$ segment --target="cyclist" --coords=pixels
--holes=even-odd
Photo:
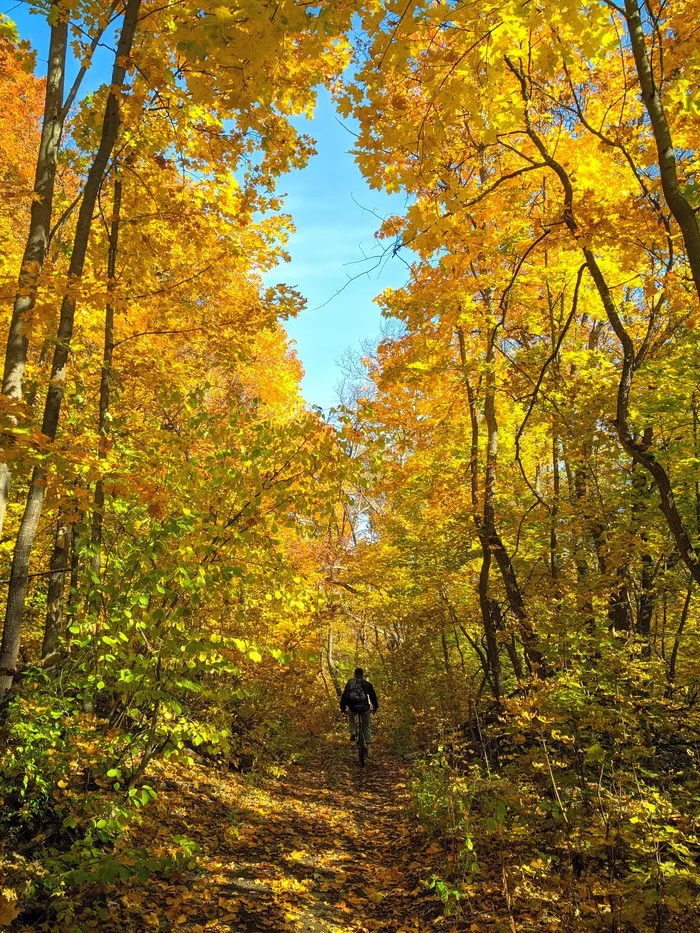
[[[355,741],[357,736],[358,728],[362,728],[364,736],[365,746],[369,746],[371,739],[371,721],[370,704],[373,711],[377,712],[379,705],[373,685],[364,678],[364,669],[357,667],[354,672],[354,677],[348,680],[340,700],[340,708],[343,713],[348,709],[348,719],[351,741]]]

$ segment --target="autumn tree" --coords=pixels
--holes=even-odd
[[[73,336],[79,288],[92,261],[90,247],[94,213],[114,155],[129,163],[129,151],[137,148],[165,166],[173,157],[181,172],[188,171],[228,186],[236,169],[243,174],[242,195],[237,201],[238,222],[250,224],[254,211],[277,206],[270,196],[276,175],[294,165],[302,165],[311,148],[292,128],[287,117],[313,106],[313,86],[322,75],[329,81],[345,60],[345,46],[340,38],[348,11],[338,8],[336,17],[315,17],[296,7],[279,16],[261,10],[252,20],[218,5],[209,11],[174,8],[150,10],[134,2],[119,10],[119,38],[110,86],[80,104],[71,132],[86,153],[93,153],[79,201],[51,369],[40,434],[51,442],[55,440],[64,398],[66,371]],[[41,517],[47,477],[45,465],[35,465],[13,557],[0,668],[12,672],[19,651],[21,621],[28,583],[29,562]],[[299,47],[293,68],[281,75],[270,69],[287,42]],[[28,346],[24,325],[20,325],[19,362],[7,363],[15,372],[23,372]],[[248,58],[251,29],[256,39],[257,60]],[[51,12],[63,30],[65,9]],[[212,49],[218,49],[217,65],[211,69],[209,61]],[[3,674],[3,690],[10,685],[12,673]],[[14,354],[13,324],[8,353]],[[233,129],[224,128],[226,120],[234,120]]]
[[[406,194],[404,215],[387,219],[380,232],[393,250],[410,249],[410,281],[380,298],[385,315],[399,324],[367,363],[374,390],[355,407],[360,436],[381,454],[382,469],[367,471],[368,495],[377,506],[351,560],[346,581],[387,625],[374,644],[397,702],[424,741],[448,725],[455,748],[426,772],[423,790],[434,806],[479,822],[485,836],[499,822],[468,791],[434,790],[437,773],[452,773],[452,780],[522,788],[531,765],[545,774],[523,812],[513,796],[513,826],[521,832],[544,794],[568,831],[591,824],[573,800],[585,799],[596,755],[601,771],[627,770],[623,793],[630,812],[660,792],[655,777],[638,787],[624,761],[666,769],[670,729],[690,748],[694,726],[692,701],[669,712],[660,696],[679,696],[674,647],[685,652],[686,686],[695,680],[698,659],[687,626],[693,626],[693,584],[697,580],[696,395],[695,146],[698,124],[694,29],[687,5],[499,6],[386,3],[366,12],[357,50],[357,72],[348,82],[340,108],[360,121],[356,160],[372,185]],[[651,922],[626,862],[627,902],[610,893],[614,924]],[[654,894],[681,917],[688,906],[664,901],[663,885],[689,868],[680,853]],[[679,824],[692,783],[685,780],[670,805]],[[620,719],[603,712],[617,689]],[[600,855],[591,837],[574,856]],[[610,802],[620,787],[611,776],[605,786]],[[630,747],[644,735],[644,754]]]
[[[554,543],[563,469],[585,510],[593,492],[590,480],[561,447],[564,429],[569,434],[568,451],[590,459],[592,437],[580,448],[576,427],[552,424],[548,473],[556,489],[543,496],[537,488],[542,483],[521,460],[538,405],[555,405],[553,379],[559,393],[578,368],[561,357],[573,322],[581,321],[581,350],[608,359],[618,374],[614,405],[605,414],[626,454],[648,478],[634,481],[639,493],[651,482],[679,554],[693,576],[697,573],[694,536],[693,500],[677,466],[687,454],[691,433],[674,431],[675,446],[662,439],[668,429],[648,387],[658,383],[659,367],[678,352],[690,359],[696,350],[687,326],[697,309],[693,269],[695,217],[688,219],[694,179],[690,136],[698,118],[685,90],[692,82],[692,68],[683,67],[695,38],[684,22],[685,6],[646,11],[649,21],[637,29],[639,10],[599,4],[591,12],[492,8],[487,5],[448,11],[415,3],[400,17],[389,6],[366,17],[368,44],[360,77],[348,89],[344,106],[354,109],[362,124],[358,161],[374,184],[407,190],[414,199],[405,216],[385,223],[384,232],[414,249],[427,268],[419,273],[412,294],[432,274],[446,339],[459,341],[463,369],[473,344],[486,343],[477,377],[483,386],[485,431],[495,441],[496,421],[492,397],[496,354],[521,369],[520,354],[533,355],[535,342],[547,333],[550,350],[532,376],[523,424],[515,430],[516,463],[531,491],[534,508],[550,512]],[[608,573],[606,520],[587,519],[603,572]],[[623,626],[627,612],[624,580],[612,580],[611,612]],[[518,618],[521,597],[502,558],[509,609]],[[682,140],[683,160],[659,155],[673,136]],[[388,312],[404,317],[401,294],[388,301]],[[694,385],[690,380],[678,401],[687,410]],[[432,321],[436,312],[425,297],[421,313]],[[473,311],[486,302],[484,321],[478,324]],[[493,473],[484,492],[488,503]],[[666,99],[658,92],[667,81]],[[585,577],[583,558],[577,572]]]

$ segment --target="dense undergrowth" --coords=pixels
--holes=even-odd
[[[449,922],[460,924],[477,915],[538,930],[686,933],[697,923],[700,720],[692,689],[668,691],[660,664],[643,657],[634,641],[611,637],[592,661],[587,651],[545,680],[534,680],[497,704],[466,694],[460,698],[465,713],[458,724],[445,718],[427,691],[425,707],[411,709],[392,691],[387,673],[378,668],[376,682],[383,704],[378,726],[381,741],[412,760],[411,792],[416,816],[439,845],[421,871],[423,881],[441,900]],[[269,659],[269,677],[295,678],[299,697],[313,697],[313,709],[285,694],[286,722],[272,706],[268,719],[253,714],[264,703],[264,694],[242,691],[223,704],[220,682],[209,720],[202,700],[197,722],[190,711],[186,735],[161,724],[153,735],[148,723],[128,729],[99,713],[108,696],[103,686],[95,712],[85,712],[83,697],[66,685],[59,701],[55,682],[43,672],[27,671],[22,692],[5,707],[1,734],[7,750],[0,769],[4,916],[18,915],[22,925],[72,930],[72,911],[84,902],[84,891],[138,879],[147,887],[197,866],[197,846],[186,833],[167,833],[150,840],[139,831],[144,811],[168,782],[167,761],[201,781],[203,772],[270,776],[294,759],[303,761],[311,740],[334,722],[333,698],[320,691],[321,682]],[[279,695],[280,681],[268,693]]]
[[[448,868],[434,880],[449,914],[455,916],[488,900],[509,916],[530,916],[533,930],[679,931],[695,930],[699,917],[700,718],[693,695],[687,692],[667,697],[655,664],[630,657],[635,645],[608,644],[605,659],[592,664],[583,658],[546,682],[535,683],[504,701],[501,709],[485,706],[462,727],[445,730],[439,745],[416,768],[412,787],[417,815],[445,847]]]
[[[230,657],[215,670],[193,672],[186,659],[170,665],[169,689],[156,690],[141,676],[141,693],[111,669],[110,661],[98,665],[99,676],[87,676],[77,663],[72,676],[57,677],[41,669],[26,669],[21,680],[21,689],[4,704],[0,724],[0,869],[3,881],[0,897],[0,924],[15,919],[21,928],[77,930],[72,918],[76,907],[83,907],[86,893],[135,878],[147,887],[195,865],[197,847],[187,833],[166,827],[155,838],[138,830],[145,810],[156,800],[171,763],[198,782],[207,769],[218,774],[263,776],[304,755],[311,740],[331,722],[319,681],[308,672],[305,652],[297,665],[274,651],[251,661],[249,646],[215,640],[216,650]],[[307,713],[317,703],[322,715],[313,717]]]

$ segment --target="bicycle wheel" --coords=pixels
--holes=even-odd
[[[360,767],[364,767],[366,758],[367,747],[365,733],[365,726],[362,715],[358,715],[358,735],[357,739],[358,743],[359,761]]]

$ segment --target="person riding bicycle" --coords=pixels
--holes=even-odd
[[[354,672],[354,677],[348,680],[340,700],[340,708],[343,713],[348,709],[348,719],[351,742],[356,740],[359,726],[362,728],[365,746],[369,746],[371,739],[371,722],[370,703],[373,711],[377,712],[379,706],[375,690],[372,684],[364,678],[364,669],[357,667]]]

